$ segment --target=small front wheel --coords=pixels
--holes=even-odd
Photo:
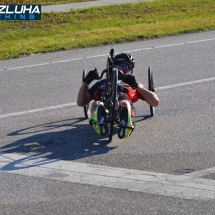
[[[116,102],[117,96],[117,85],[118,75],[118,71],[116,70],[112,70],[112,76],[111,87],[112,91],[111,100],[112,103],[111,118],[109,132],[109,142],[111,142],[112,141],[113,129],[116,116],[116,106],[117,100]]]

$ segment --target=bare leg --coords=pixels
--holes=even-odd
[[[122,100],[118,103],[121,105],[123,105],[123,106],[128,108],[130,114],[131,112],[131,106],[130,102],[129,102],[126,100]]]
[[[95,112],[98,105],[103,105],[104,107],[104,103],[100,101],[95,101],[92,103],[91,110],[91,117],[94,117],[95,116]]]

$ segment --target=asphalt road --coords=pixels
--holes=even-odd
[[[95,1],[81,2],[65,4],[57,5],[52,5],[42,6],[41,10],[43,14],[45,11],[46,13],[55,12],[68,12],[72,9],[76,10],[77,9],[89,8],[92,7],[103,6],[117,4],[134,3],[148,1],[154,1],[152,0],[116,0],[118,1],[112,0],[97,0]]]
[[[0,151],[6,154],[0,154],[0,214],[214,214],[214,206],[215,200],[214,189],[215,137],[214,133],[215,125],[215,85],[214,61],[215,45],[215,31],[209,31],[200,33],[127,43],[72,50],[24,57],[19,59],[0,61]],[[93,69],[97,67],[100,72],[105,67],[108,54],[112,47],[117,52],[129,51],[136,61],[134,76],[147,87],[147,67],[152,66],[156,91],[161,101],[153,118],[149,118],[149,106],[143,102],[136,102],[137,116],[133,121],[136,127],[131,137],[125,140],[121,140],[115,135],[112,142],[108,144],[108,137],[104,138],[96,135],[92,130],[85,119],[83,109],[75,105],[77,94],[81,83],[82,69]],[[133,181],[128,182],[126,178],[110,176],[108,180],[100,175],[99,171],[115,174],[111,171],[121,171],[122,167],[126,173],[134,177]],[[174,193],[186,185],[175,183],[181,179],[190,175],[176,172],[182,169],[190,169],[194,170],[187,179],[188,192],[181,191],[182,195]],[[139,179],[135,177],[150,173],[156,177],[147,182],[147,188],[142,185],[138,187]],[[84,180],[78,179],[75,183],[72,176],[77,174],[73,168],[77,168],[82,163],[80,171]],[[152,190],[157,177],[161,182],[162,189]],[[172,176],[177,178],[172,183],[172,191],[166,184]],[[62,169],[57,171],[56,160],[62,160]],[[41,161],[37,161],[34,167],[29,162],[33,159],[45,158]],[[85,174],[92,167],[87,164],[91,164],[94,172],[94,182],[91,173]],[[54,162],[51,174],[48,164]],[[68,170],[65,165],[73,169]],[[132,171],[137,170],[138,174]]]

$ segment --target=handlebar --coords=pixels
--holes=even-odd
[[[120,70],[118,70],[118,78],[121,80],[123,80],[125,77],[124,73]],[[96,79],[94,80],[98,80],[102,79],[103,75],[107,72],[109,71],[106,69],[104,69],[101,74],[100,77],[99,77]],[[97,69],[96,68],[96,70],[97,70]]]
[[[103,75],[109,70],[105,69],[104,69],[101,74],[100,77],[99,76],[96,80],[102,79]]]

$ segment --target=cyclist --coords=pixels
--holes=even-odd
[[[151,106],[155,107],[159,105],[159,101],[158,97],[154,92],[150,91],[144,87],[141,83],[137,82],[135,77],[136,76],[132,75],[135,64],[133,57],[129,54],[125,53],[117,54],[113,59],[113,63],[115,67],[119,69],[119,77],[122,76],[123,80],[118,81],[118,88],[117,86],[119,103],[123,107],[120,113],[120,121],[122,125],[132,126],[131,114],[131,110],[134,102],[138,101],[140,99],[145,101]],[[96,69],[89,72],[83,82],[78,94],[77,105],[83,107],[89,103],[90,101],[94,99],[94,102],[92,102],[91,111],[91,117],[89,120],[89,122],[97,134],[105,136],[107,132],[106,126],[100,126],[99,123],[104,123],[106,118],[106,112],[104,107],[104,103],[102,102],[101,97],[104,92],[105,79],[100,80],[95,83],[91,88],[87,90],[87,86],[94,80],[99,78],[99,76]],[[125,129],[121,127],[118,132],[118,136],[120,139],[129,137],[133,130],[134,129],[127,128]]]

